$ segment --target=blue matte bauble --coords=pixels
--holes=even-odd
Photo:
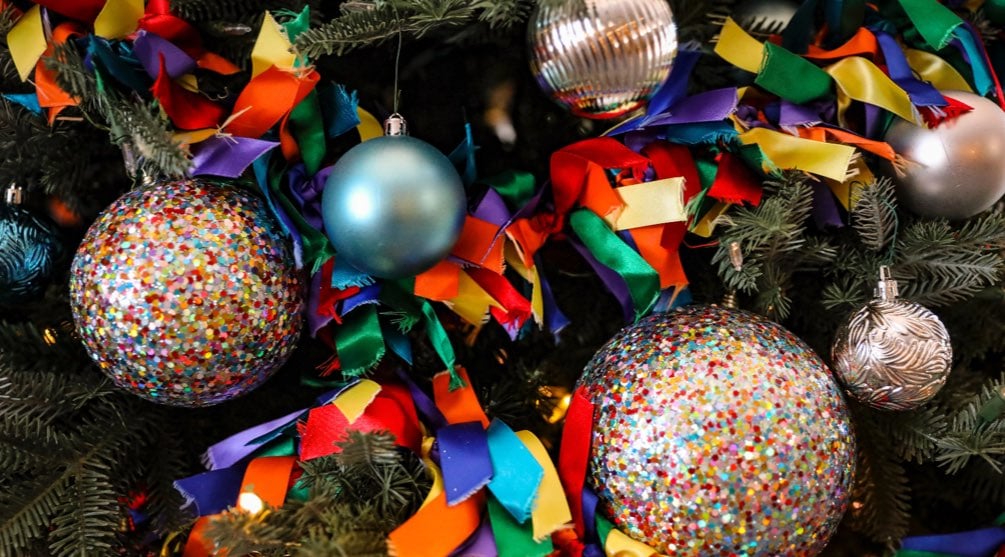
[[[41,296],[54,270],[55,264],[62,253],[62,246],[57,228],[50,222],[20,207],[0,203],[0,305],[13,305],[22,303]]]
[[[327,180],[323,195],[323,217],[326,233],[337,251],[337,255],[359,270],[376,277],[394,279],[413,276],[427,270],[448,255],[460,235],[466,212],[466,195],[460,178],[448,158],[425,141],[402,135],[375,138],[354,147],[337,162]]]

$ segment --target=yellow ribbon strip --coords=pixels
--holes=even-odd
[[[614,190],[621,198],[624,203],[624,208],[608,222],[617,231],[671,222],[682,222],[687,220],[684,204],[684,180],[681,176],[619,187]]]
[[[916,122],[917,114],[907,93],[870,61],[860,56],[853,56],[842,59],[824,69],[837,83],[838,107],[846,107],[849,102],[841,98],[844,97],[878,106],[891,112],[910,122]],[[839,121],[842,112],[839,108]]]
[[[540,541],[572,522],[572,516],[559,477],[552,461],[545,448],[537,437],[529,431],[523,430],[515,433],[543,468],[544,475],[538,489],[532,516],[533,537],[536,541]]]
[[[26,81],[36,64],[47,48],[47,43],[44,31],[40,7],[36,4],[23,14],[7,34],[7,42],[11,57],[15,64],[21,81]]]
[[[763,62],[764,52],[764,46],[744,30],[731,18],[727,18],[720,32],[719,39],[715,47],[714,52],[734,66],[752,73],[756,73],[760,71]]]
[[[284,31],[269,12],[266,12],[260,31],[252,51],[252,78],[264,72],[273,66],[283,70],[293,70],[296,60],[296,55],[291,51],[292,45]]]
[[[656,550],[645,544],[634,540],[616,528],[611,530],[606,540],[604,548],[605,554],[609,556],[626,557],[648,557],[659,554]]]
[[[478,327],[484,324],[490,307],[495,307],[503,309],[502,305],[477,284],[467,273],[462,271],[459,275],[457,296],[445,302],[448,308],[466,321]]]
[[[714,232],[719,217],[728,209],[730,205],[725,203],[720,202],[715,205],[696,223],[692,227],[690,231],[695,234],[705,238],[711,237]]]
[[[383,136],[384,133],[383,126],[372,114],[365,110],[357,107],[357,112],[360,123],[356,128],[360,136],[361,141],[366,141],[378,137]]]
[[[855,149],[845,145],[813,141],[762,128],[754,128],[738,135],[743,144],[757,144],[769,160],[780,169],[798,169],[843,182],[846,177]]]
[[[94,31],[97,36],[111,40],[124,38],[138,29],[138,21],[144,14],[144,0],[108,0],[94,21]]]
[[[341,393],[336,397],[333,403],[342,413],[347,419],[350,424],[354,422],[359,418],[381,390],[380,384],[368,379],[363,379],[352,387]]]
[[[507,240],[504,250],[505,255],[505,259],[510,267],[516,271],[522,278],[531,284],[531,309],[535,321],[539,326],[543,326],[544,320],[544,306],[543,293],[540,287],[540,278],[536,267],[527,267],[524,263],[518,248],[513,240]]]
[[[940,91],[955,90],[973,92],[972,88],[959,72],[944,60],[933,54],[919,50],[907,48],[905,53],[909,66],[925,81],[929,82]]]
[[[858,158],[853,163],[851,169],[856,174],[843,182],[827,179],[825,181],[828,186],[845,209],[850,211],[862,188],[875,181],[875,177],[872,171],[868,166],[863,158]]]

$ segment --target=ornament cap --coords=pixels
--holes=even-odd
[[[407,123],[403,116],[398,113],[393,113],[384,121],[384,132],[385,136],[403,136],[408,135]]]
[[[6,189],[4,197],[7,204],[12,205],[21,205],[24,200],[24,192],[22,187],[16,184],[12,184]]]
[[[892,278],[892,274],[889,267],[884,265],[880,267],[880,277],[873,295],[880,300],[891,300],[895,299],[899,296],[898,285],[897,281]]]

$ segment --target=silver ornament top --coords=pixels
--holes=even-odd
[[[898,285],[897,281],[892,278],[892,274],[888,266],[880,266],[880,278],[874,291],[874,297],[880,300],[891,300],[896,299],[899,295]]]
[[[407,122],[401,114],[397,113],[393,113],[384,121],[384,136],[404,136],[408,135]]]
[[[16,184],[12,184],[5,190],[5,200],[8,205],[22,205],[24,198],[23,188]]]

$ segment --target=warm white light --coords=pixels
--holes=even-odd
[[[241,492],[238,498],[237,506],[243,511],[253,514],[258,514],[263,510],[264,506],[263,502],[259,496],[251,492]]]

